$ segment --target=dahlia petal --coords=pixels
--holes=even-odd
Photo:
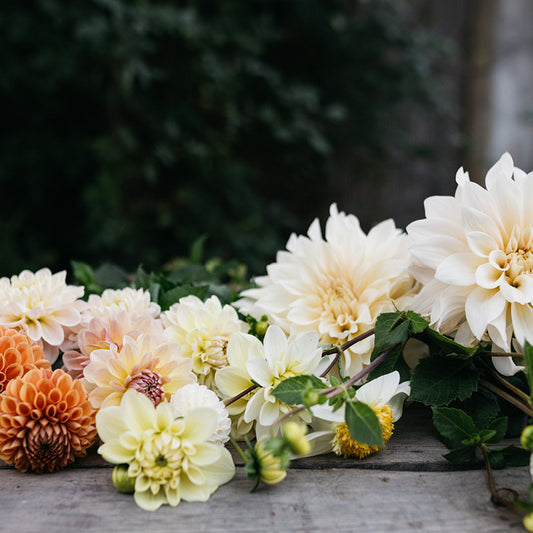
[[[63,326],[72,327],[80,323],[80,312],[72,306],[68,306],[57,309],[50,314],[51,318],[59,323]]]
[[[440,263],[435,274],[435,278],[444,283],[456,286],[467,286],[475,284],[475,272],[481,261],[479,257],[471,253],[456,253],[449,256]]]
[[[235,474],[235,466],[231,455],[227,449],[223,447],[219,447],[220,458],[216,462],[203,466],[202,468],[212,488],[212,493],[219,486],[228,482],[232,479]]]
[[[195,454],[188,454],[188,458],[190,462],[202,467],[209,465],[219,460],[222,447],[218,445],[214,444],[206,443],[199,443],[195,445]]]
[[[143,509],[147,511],[154,511],[158,509],[163,504],[167,503],[167,499],[163,488],[159,488],[161,489],[154,495],[151,490],[139,491],[135,489],[134,498],[137,505]]]
[[[395,394],[400,381],[400,374],[396,371],[380,376],[362,385],[356,392],[355,396],[358,401],[365,403],[374,407],[381,407],[386,404],[387,404],[391,397]]]
[[[498,248],[498,244],[494,237],[484,232],[478,231],[474,231],[466,233],[467,242],[469,247],[474,253],[480,257],[488,257],[490,252]]]
[[[254,393],[248,402],[244,414],[244,422],[250,422],[258,419],[264,400],[264,391],[261,389]]]
[[[500,270],[495,268],[489,263],[484,263],[477,268],[475,272],[475,280],[476,284],[483,288],[488,289],[494,289],[499,286],[504,277],[504,273]]]
[[[308,441],[311,446],[311,451],[303,456],[298,456],[299,458],[304,457],[310,457],[314,456],[328,453],[332,451],[332,441],[335,434],[334,429],[330,430],[320,431],[315,431],[310,433],[306,436],[306,440]]]
[[[271,370],[271,366],[270,366],[265,358],[261,357],[256,357],[249,359],[246,363],[246,368],[251,379],[256,383],[263,387],[268,387],[277,376],[274,376]]]
[[[514,333],[520,345],[524,347],[525,341],[533,344],[533,309],[531,305],[521,305],[514,302],[511,306],[511,312],[512,322],[514,329]]]
[[[512,376],[525,368],[522,366],[516,365],[511,357],[492,357],[492,361],[496,371],[505,376]]]
[[[180,497],[184,500],[190,502],[203,502],[207,501],[212,493],[217,488],[207,484],[199,485],[192,482],[187,476],[183,474],[180,480],[179,489]]]
[[[230,398],[238,394],[253,385],[252,381],[246,371],[238,367],[232,367],[225,367],[217,371],[215,375],[215,383],[217,387],[225,397]]]
[[[466,206],[463,207],[461,212],[462,216],[462,224],[465,234],[468,234],[472,232],[481,232],[493,237],[497,243],[499,248],[503,248],[503,242],[500,229],[493,217],[477,209]]]
[[[268,328],[263,341],[264,351],[265,358],[271,366],[281,359],[282,356],[286,350],[288,345],[286,336],[279,326],[271,325]]]
[[[279,406],[277,401],[271,402],[267,401],[264,402],[259,415],[258,420],[260,424],[267,427],[271,427],[276,420],[280,414]]]
[[[119,439],[120,435],[128,431],[128,426],[125,421],[120,406],[112,406],[98,411],[96,415],[96,423],[98,434],[103,442],[107,442],[117,440]]]
[[[465,309],[466,319],[472,332],[477,339],[481,339],[486,330],[488,321],[486,317],[485,308],[488,302],[494,294],[494,292],[477,286],[469,295],[466,300]]]
[[[184,417],[185,425],[182,435],[182,439],[186,439],[194,443],[198,443],[206,441],[213,435],[217,428],[217,413],[213,408],[201,407],[191,411]]]
[[[510,178],[513,174],[514,166],[512,158],[508,152],[505,152],[500,158],[488,171],[485,180],[486,186],[489,191],[495,189],[500,181]]]
[[[112,440],[114,441],[107,442],[101,445],[98,449],[98,453],[108,462],[115,464],[130,463],[135,457],[135,451],[124,447],[118,440]]]
[[[130,389],[125,392],[122,397],[120,406],[122,410],[122,414],[128,427],[135,433],[141,433],[146,430],[150,429],[154,429],[155,415],[155,409],[153,403],[148,397],[141,393]]]

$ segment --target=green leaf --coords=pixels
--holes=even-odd
[[[487,427],[487,431],[494,431],[494,436],[486,440],[486,442],[491,443],[497,443],[501,441],[505,436],[507,430],[508,422],[508,417],[501,417],[492,421]]]
[[[362,444],[366,444],[369,446],[384,446],[381,427],[378,419],[371,407],[364,403],[355,401],[346,401],[345,421],[350,433],[351,438]]]
[[[431,356],[438,356],[453,355],[457,357],[470,358],[475,354],[479,347],[466,347],[430,328],[426,328],[422,333],[416,336],[418,338],[429,345]]]
[[[411,382],[411,400],[434,406],[445,405],[456,399],[465,400],[470,397],[477,389],[480,372],[471,362],[459,359],[438,357],[430,357],[421,360],[414,370]]]
[[[525,372],[529,386],[530,394],[530,404],[533,405],[533,346],[526,341],[525,343],[524,350]]]
[[[409,329],[413,334],[417,334],[421,333],[427,329],[429,325],[429,322],[418,314],[413,311],[406,311],[406,316],[409,321]]]
[[[392,318],[388,315],[397,315],[394,313],[388,313],[379,317],[376,324],[375,341],[375,345],[372,353],[371,360],[373,360],[387,349],[397,344],[403,344],[409,339],[409,322],[407,321],[401,323],[395,327],[391,326]],[[384,323],[378,328],[379,319],[384,315]]]
[[[487,427],[488,423],[498,415],[500,408],[498,401],[494,394],[484,388],[480,388],[479,390],[473,393],[471,397],[462,403],[460,407],[471,416],[478,429],[481,430]]]
[[[496,450],[501,453],[504,457],[508,466],[519,467],[524,466],[528,466],[530,463],[531,453],[523,448],[514,445],[510,445],[503,448]]]
[[[495,450],[491,450],[488,454],[488,458],[491,466],[494,469],[501,469],[505,468],[506,464],[506,460],[503,454],[499,451]]]
[[[442,436],[452,442],[459,443],[468,439],[475,439],[478,435],[477,429],[471,417],[463,411],[459,409],[443,407],[433,407],[433,422],[436,428]]]
[[[469,462],[476,460],[476,452],[477,446],[474,444],[470,445],[462,446],[451,451],[442,456],[450,462],[454,463],[458,463]]]
[[[312,375],[301,375],[295,377],[289,378],[282,381],[272,390],[271,394],[284,403],[291,405],[299,404],[303,404],[304,395],[310,391],[316,389],[321,390],[327,388],[325,384],[316,376]]]
[[[199,299],[203,300],[207,297],[209,290],[209,285],[196,285],[184,284],[162,293],[159,298],[158,302],[162,311],[168,310],[174,303],[178,302],[180,298],[191,295],[197,296]]]
[[[384,361],[368,374],[368,380],[372,380],[378,377],[396,370],[400,373],[400,377],[401,381],[408,381],[411,377],[411,371],[403,357],[403,353],[404,345],[402,344],[395,348]]]

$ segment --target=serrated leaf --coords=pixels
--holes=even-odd
[[[457,357],[470,358],[474,355],[479,348],[477,347],[466,347],[460,344],[432,329],[428,327],[420,334],[415,336],[424,342],[429,346],[431,355],[439,357],[453,355]]]
[[[409,322],[407,321],[401,323],[392,329],[388,329],[387,332],[382,335],[376,327],[375,340],[375,345],[372,353],[371,360],[373,360],[387,349],[397,344],[403,345],[409,339]],[[381,329],[385,330],[385,326]],[[390,320],[386,323],[389,324]]]
[[[501,417],[494,420],[487,426],[487,430],[495,432],[494,436],[485,442],[492,443],[497,443],[501,441],[505,436],[507,430],[508,422],[508,417]]]
[[[382,447],[384,445],[381,427],[378,419],[372,408],[363,402],[351,401],[346,402],[345,419],[346,424],[350,433],[351,438],[362,444],[366,444],[369,446],[378,446]]]
[[[471,462],[476,459],[476,445],[469,445],[465,446],[461,446],[442,456],[450,462],[455,463]]]
[[[284,403],[291,405],[303,404],[303,395],[309,391],[314,389],[319,390],[327,388],[321,380],[317,376],[311,375],[301,375],[295,377],[289,378],[282,381],[271,392],[271,394]]]
[[[433,422],[435,427],[443,437],[451,442],[460,443],[466,439],[476,438],[478,434],[477,429],[471,417],[466,413],[459,409],[443,407],[432,407],[433,415]]]
[[[404,346],[400,345],[394,349],[384,361],[373,370],[372,370],[368,376],[369,381],[381,376],[389,373],[395,370],[400,373],[400,381],[408,381],[411,377],[411,371],[403,357],[403,352]]]
[[[429,325],[429,322],[418,314],[410,310],[406,312],[406,316],[409,321],[409,329],[413,334],[417,334],[421,333],[427,329]]]
[[[414,370],[411,381],[411,400],[434,406],[447,405],[452,401],[457,399],[462,400],[468,399],[477,389],[480,374],[480,370],[469,361],[459,359],[436,357],[430,357],[421,360]]]
[[[485,429],[489,422],[497,416],[500,410],[500,407],[497,399],[493,393],[483,388],[481,388],[472,394],[471,398],[463,402],[460,407],[471,416],[479,430]]]

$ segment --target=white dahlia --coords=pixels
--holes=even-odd
[[[79,324],[81,319],[80,313],[86,304],[81,299],[84,293],[84,287],[66,284],[66,271],[53,274],[48,268],[43,268],[35,273],[25,270],[20,275],[9,278],[5,277],[0,279],[0,325],[11,328],[21,328],[35,342],[42,343],[47,359],[52,363],[56,360],[60,349],[67,340],[70,330]]]
[[[454,335],[457,341],[466,344],[482,340],[490,340],[496,350],[510,351],[513,345],[520,350],[526,340],[533,341],[533,175],[514,167],[511,156],[506,153],[488,172],[485,180],[486,188],[470,181],[468,174],[461,168],[456,174],[457,189],[454,197],[431,197],[425,200],[425,219],[415,221],[407,227],[414,263],[411,270],[424,287],[411,304],[414,310],[429,318],[431,325],[443,333]],[[508,374],[514,373],[518,368],[510,358],[493,358],[499,371]]]
[[[148,315],[154,318],[158,317],[160,310],[160,306],[151,300],[149,291],[127,287],[122,289],[107,289],[100,295],[93,294],[89,296],[86,308],[83,313],[83,319],[84,323],[88,323],[92,318],[115,318],[117,314],[124,311],[138,315]]]
[[[231,426],[231,422],[228,412],[223,403],[212,390],[203,385],[196,383],[191,383],[182,387],[170,397],[170,403],[173,408],[176,417],[183,417],[195,409],[208,407],[214,410],[217,415],[217,425],[209,441],[218,444],[223,444],[229,440]]]
[[[193,370],[201,383],[205,383],[208,387],[212,384],[215,371],[228,365],[226,351],[228,342],[232,334],[245,330],[245,323],[239,319],[238,315],[234,308],[229,305],[222,306],[217,296],[212,296],[204,302],[194,295],[190,295],[181,299],[168,310],[161,315],[165,335],[171,340],[180,344],[184,357],[191,358],[193,363]]]
[[[291,235],[287,245],[287,251],[278,251],[276,262],[267,266],[267,276],[256,278],[258,287],[244,291],[241,299],[235,304],[243,314],[250,314],[257,318],[266,313],[271,322],[278,325],[288,333],[299,333],[313,330],[318,332],[320,343],[342,344],[374,327],[377,316],[381,313],[406,308],[415,293],[415,283],[408,271],[410,261],[407,246],[407,239],[391,220],[384,221],[372,228],[367,236],[361,229],[358,218],[338,211],[334,203],[330,208],[330,216],[326,224],[324,240],[317,218],[313,221],[306,236]],[[352,376],[369,363],[374,338],[368,338],[345,351],[345,371]]]

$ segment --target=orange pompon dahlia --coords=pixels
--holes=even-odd
[[[41,368],[50,369],[50,364],[45,358],[43,350],[39,345],[35,344],[29,337],[18,330],[0,327],[0,393],[4,391],[9,381],[22,376],[32,369]]]
[[[95,441],[97,434],[95,423],[95,412],[80,381],[74,380],[62,370],[34,369],[22,376],[10,381],[5,390],[0,396],[0,458],[23,472],[30,470],[38,472],[60,470],[80,456],[86,455],[86,451]]]

